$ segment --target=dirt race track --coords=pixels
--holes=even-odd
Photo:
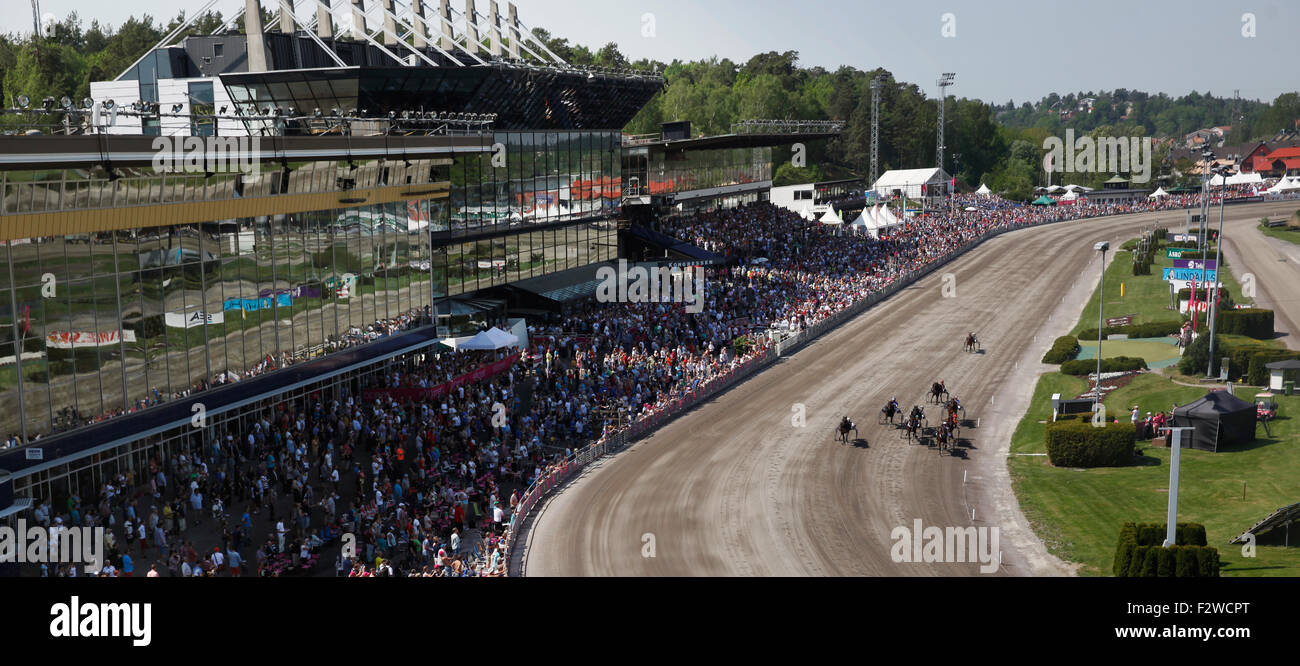
[[[1068,332],[1099,279],[1095,241],[1110,240],[1114,249],[1143,226],[1159,222],[1181,231],[1185,213],[1170,211],[1068,222],[1003,234],[780,362],[688,413],[623,452],[592,465],[546,501],[524,530],[515,570],[530,576],[979,576],[979,563],[913,563],[893,561],[891,531],[899,526],[998,527],[1003,557],[999,575],[1069,575],[1069,567],[1049,554],[1030,529],[1012,493],[1005,462],[1013,427],[1028,406],[1043,354],[1055,336]],[[877,425],[877,412],[892,395],[906,408],[923,403],[931,382],[942,378],[979,425],[961,430],[964,455],[950,456],[903,439],[893,427]],[[1249,204],[1227,207],[1228,220],[1251,220],[1296,209],[1295,203]],[[846,413],[858,423],[861,441],[849,447],[833,441],[833,428]],[[961,351],[966,331],[976,331],[984,347],[981,355]],[[796,402],[806,409],[806,427],[791,425]],[[944,274],[954,275],[955,298],[943,297]],[[926,412],[933,424],[940,409],[932,405]],[[1252,270],[1238,259],[1232,271]],[[1289,284],[1295,285],[1296,265],[1291,263]],[[1255,232],[1249,237],[1261,243],[1270,240]],[[654,557],[644,557],[652,537]],[[1261,277],[1261,292],[1272,278]]]

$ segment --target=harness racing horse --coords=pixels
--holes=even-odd
[[[836,440],[846,444],[849,442],[848,433],[852,432],[856,440],[858,437],[858,431],[855,423],[847,417],[840,422],[837,428],[836,433]]]
[[[979,350],[980,346],[977,336],[973,332],[966,335],[964,346],[963,348],[965,352],[971,353]]]
[[[950,422],[945,422],[936,429],[936,440],[939,451],[951,450],[955,437]]]
[[[896,400],[891,400],[881,410],[879,424],[883,426],[886,422],[893,426],[895,416],[901,416],[901,409]]]
[[[942,404],[943,400],[949,397],[949,393],[945,386],[943,380],[932,384],[929,394],[929,400],[934,402],[936,404]]]
[[[922,438],[925,419],[924,414],[924,410],[919,406],[914,406],[910,413],[906,423],[906,435],[910,442],[913,439],[920,441]]]
[[[964,407],[957,397],[950,397],[945,404],[946,413],[949,420],[953,420],[960,412],[961,418],[965,418],[965,412]]]

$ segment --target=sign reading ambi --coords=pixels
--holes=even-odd
[[[1129,173],[1131,182],[1139,184],[1149,182],[1151,175],[1152,149],[1151,140],[1146,137],[1079,137],[1076,141],[1074,129],[1067,129],[1064,141],[1060,137],[1050,136],[1044,139],[1043,149],[1047,151],[1044,161],[1044,167],[1047,172],[1084,173]]]
[[[597,270],[596,278],[601,281],[596,290],[596,299],[602,303],[664,303],[677,302],[686,304],[685,311],[694,314],[703,310],[704,270],[702,266],[683,267],[637,266],[629,268],[626,259],[619,259],[617,269],[611,266],[603,266]]]

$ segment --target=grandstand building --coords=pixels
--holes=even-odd
[[[417,358],[442,339],[505,321],[506,313],[547,308],[592,293],[594,268],[623,256],[649,257],[698,264],[720,259],[635,223],[683,205],[725,205],[765,197],[771,182],[771,146],[832,136],[839,127],[743,130],[726,137],[627,139],[621,130],[665,84],[658,74],[570,66],[547,50],[509,9],[503,17],[493,1],[485,15],[467,0],[463,10],[383,0],[354,0],[351,14],[311,3],[280,3],[275,21],[262,27],[257,0],[246,1],[249,31],[165,40],[114,81],[93,82],[87,103],[47,100],[6,110],[0,150],[0,399],[0,518],[15,515],[35,502],[94,496],[116,474],[146,470],[150,459],[196,448],[227,430],[235,431],[279,401],[307,396],[324,401],[354,396],[370,375]],[[230,139],[241,169],[216,168],[209,139]],[[175,149],[177,161],[159,170],[158,154]]]

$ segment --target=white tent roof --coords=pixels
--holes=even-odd
[[[987,186],[986,184],[981,184],[980,188],[974,194],[983,195],[987,195],[991,194],[991,190]]]
[[[458,345],[457,349],[470,350],[493,350],[516,345],[518,341],[518,337],[494,327],[474,336],[468,341]]]
[[[1257,172],[1243,173],[1234,174],[1225,181],[1229,185],[1250,184],[1261,183],[1263,180],[1262,176]]]
[[[834,225],[839,224],[843,224],[844,220],[836,213],[833,206],[830,206],[824,215],[821,217],[820,222],[823,224],[829,224]]]
[[[1157,187],[1159,188],[1148,196],[1149,199],[1153,199],[1168,196],[1170,195],[1161,187]]]
[[[1051,193],[1057,192],[1066,189],[1061,186],[1056,185],[1052,185],[1045,188],[1045,191]]]
[[[1073,201],[1078,199],[1078,195],[1073,191],[1068,192],[1068,193],[1061,197],[1061,201]]]
[[[1284,178],[1266,191],[1271,193],[1286,192],[1300,190],[1300,178]]]
[[[918,186],[922,184],[942,184],[948,180],[947,174],[937,167],[930,168],[899,170],[892,170],[885,172],[871,187],[878,192],[883,189],[900,188],[907,186]]]

